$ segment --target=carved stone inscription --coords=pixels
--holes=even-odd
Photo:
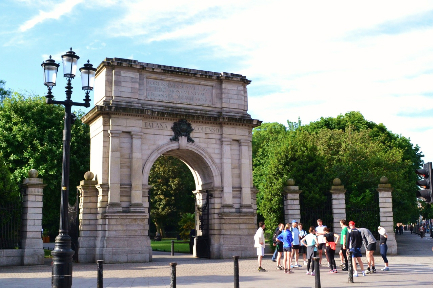
[[[171,130],[171,125],[167,123],[159,122],[143,122],[143,128],[150,129],[167,130]],[[193,127],[194,131],[192,133],[196,132],[205,133],[217,134],[221,133],[221,129],[219,127],[201,126],[195,126]]]
[[[212,105],[212,86],[207,86],[177,82],[173,82],[161,80],[147,79],[146,92],[148,100],[162,101],[167,102],[180,103],[198,105]]]

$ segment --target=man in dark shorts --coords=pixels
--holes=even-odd
[[[362,276],[366,276],[364,269],[363,264],[361,260],[362,255],[361,252],[362,238],[361,234],[357,228],[355,226],[355,222],[351,221],[350,220],[349,225],[350,230],[347,237],[348,242],[346,246],[348,247],[350,252],[352,252],[353,271],[354,271],[353,275],[354,277],[358,277],[356,262],[358,261],[359,264],[361,269]]]
[[[318,242],[318,249],[319,265],[321,265],[322,257],[322,249],[326,247],[326,241],[324,237],[325,231],[324,233],[324,228],[326,227],[323,223],[321,219],[318,219],[317,222],[318,225],[315,230]],[[327,258],[327,256],[325,251],[325,255]],[[329,263],[329,262],[328,258],[326,259],[328,260],[328,265]]]
[[[364,246],[366,250],[366,254],[368,266],[366,273],[366,274],[375,273],[376,273],[375,263],[374,261],[374,257],[373,255],[376,250],[376,240],[374,236],[369,229],[363,228],[358,228],[358,229],[361,233],[361,234],[363,241]]]

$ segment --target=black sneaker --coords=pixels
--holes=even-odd
[[[342,268],[342,271],[348,271],[348,269],[346,268]]]
[[[376,269],[377,268],[373,267],[372,272],[375,273],[376,273]]]
[[[258,270],[260,272],[266,272],[266,269],[265,269],[261,267],[259,267]]]

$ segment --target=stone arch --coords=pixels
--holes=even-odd
[[[221,185],[221,173],[217,166],[215,161],[209,153],[199,145],[194,143],[186,143],[186,145],[176,142],[168,142],[161,145],[151,152],[150,154],[144,162],[142,171],[143,177],[143,185],[148,185],[148,181],[150,170],[155,161],[162,155],[173,156],[180,159],[182,161],[189,167],[194,177],[197,190],[203,190],[222,186]]]
[[[90,140],[91,144],[90,169],[97,177],[93,180],[87,179],[80,186],[81,196],[79,254],[80,262],[93,262],[100,258],[107,263],[122,262],[145,262],[152,261],[149,230],[149,172],[155,161],[162,155],[174,156],[182,161],[190,168],[195,180],[196,212],[201,213],[196,224],[197,238],[202,236],[201,242],[194,246],[208,248],[206,255],[211,258],[230,258],[234,255],[249,257],[255,255],[254,249],[244,249],[253,246],[252,236],[256,229],[256,198],[252,178],[252,129],[262,123],[247,113],[248,105],[247,86],[251,81],[239,74],[222,73],[153,64],[118,58],[106,58],[98,67],[95,80],[95,107],[81,119],[90,126]]]

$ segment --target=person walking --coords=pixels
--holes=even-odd
[[[362,255],[361,252],[362,239],[361,234],[357,228],[355,226],[355,222],[350,220],[349,225],[350,230],[347,237],[347,241],[346,245],[352,253],[353,270],[354,270],[353,276],[358,278],[357,268],[356,263],[358,262],[359,265],[361,270],[362,276],[363,276],[367,275],[365,273],[363,264],[361,260]]]
[[[307,265],[307,270],[306,274],[309,275],[315,276],[314,271],[314,266],[313,257],[316,257],[317,247],[318,243],[317,238],[315,234],[315,229],[312,225],[309,229],[309,234],[304,237],[301,241],[301,245],[303,245],[307,250],[306,256],[308,260]],[[310,271],[310,265],[311,267],[311,274]]]
[[[387,234],[385,228],[384,228],[380,226],[379,225],[378,230],[380,237],[379,243],[380,245],[380,253],[385,264],[385,267],[380,270],[384,271],[389,271],[388,260],[386,256],[387,252],[387,243],[386,245],[388,235]]]
[[[361,238],[362,236],[364,246],[366,250],[366,256],[368,265],[367,269],[366,274],[375,273],[376,273],[376,271],[374,259],[374,255],[373,255],[376,250],[376,240],[374,236],[369,229],[365,228],[358,228],[358,229],[361,233]]]
[[[290,230],[290,225],[288,222],[285,227],[285,229],[277,238],[278,241],[283,242],[284,260],[284,267],[285,273],[292,273],[294,272],[290,269],[291,265],[291,258],[292,244],[293,240],[292,237],[292,233]]]
[[[323,223],[321,219],[318,219],[317,222],[318,226],[315,228],[316,234],[318,241],[318,249],[319,261],[319,265],[321,265],[322,257],[322,253],[324,247],[325,249],[326,242],[324,238],[324,233],[325,235],[324,228],[326,227]],[[325,252],[325,255],[328,261],[328,266],[329,264],[329,260],[326,254],[326,250]]]
[[[341,219],[343,220],[340,220],[340,225],[342,229],[341,233],[340,242],[341,246],[339,254],[342,265],[342,271],[348,271],[348,261],[347,257],[346,240],[347,235],[348,231],[347,222],[345,219]]]
[[[302,254],[304,263],[303,262],[304,266],[307,265],[307,259],[306,255],[307,251],[306,246],[300,244],[299,250],[299,254]],[[303,231],[303,227],[302,223],[299,223],[299,227],[300,243],[304,237],[308,234],[304,229]]]
[[[330,265],[330,269],[329,273],[337,273],[337,270],[335,261],[335,257],[336,243],[334,242],[338,242],[339,236],[338,234],[334,234],[334,233],[329,231],[331,230],[327,227],[325,227],[324,230],[325,234],[324,236],[326,243],[326,254],[328,258]]]
[[[264,222],[259,222],[259,227],[256,232],[254,238],[255,243],[254,246],[255,247],[257,248],[258,262],[259,268],[258,266],[258,271],[261,272],[266,272],[266,269],[262,268],[262,259],[264,255],[265,242],[264,233],[265,226]]]
[[[412,224],[409,226],[410,228],[411,235],[413,232],[413,225]]]

